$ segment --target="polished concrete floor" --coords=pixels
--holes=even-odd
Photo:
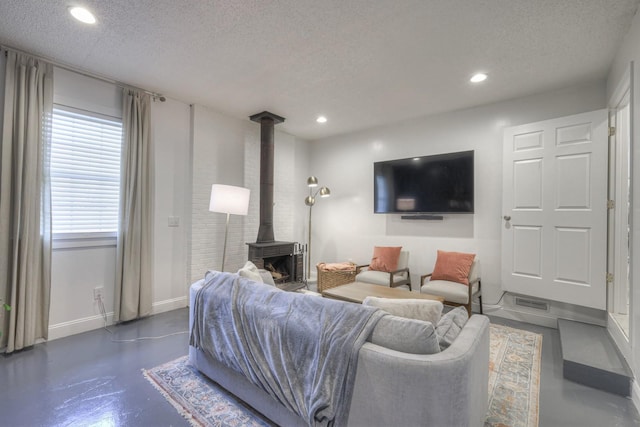
[[[0,426],[186,426],[190,425],[177,412],[142,376],[141,369],[149,368],[174,359],[187,353],[188,338],[186,334],[174,335],[163,339],[139,341],[132,343],[114,343],[112,339],[127,339],[146,336],[159,336],[187,330],[187,309],[181,309],[111,328],[116,333],[112,336],[102,329],[37,345],[28,350],[0,358]],[[557,330],[495,318],[491,321],[543,333],[543,348],[540,403],[540,427],[588,426],[640,426],[640,417],[629,399],[589,388],[563,379],[559,338]]]
[[[187,354],[188,334],[174,335],[164,339],[139,341],[130,343],[113,343],[111,339],[129,339],[137,337],[159,336],[187,330],[189,314],[185,308],[110,328],[115,332],[113,336],[102,329],[52,341],[9,356],[0,357],[0,426],[185,426],[189,425],[177,412],[147,381],[141,374],[141,369],[153,367]]]

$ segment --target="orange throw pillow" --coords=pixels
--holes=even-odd
[[[475,257],[475,254],[455,252],[447,252],[438,250],[436,263],[430,280],[445,280],[460,283],[468,286],[469,282],[468,278],[471,267]]]
[[[376,247],[374,249],[373,256],[369,266],[370,271],[371,270],[389,272],[397,270],[397,268],[400,252],[402,247]]]

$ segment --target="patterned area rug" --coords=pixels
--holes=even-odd
[[[239,427],[247,426],[256,427],[269,427],[274,425],[241,401],[229,393],[188,364],[188,357],[185,356],[148,370],[143,370],[143,376],[177,409],[179,413],[189,421],[192,426]]]
[[[490,332],[489,408],[484,427],[538,427],[538,405],[542,335],[499,325],[491,324]],[[186,356],[148,370],[143,370],[143,374],[152,385],[194,426],[218,426],[222,427],[251,426],[271,426],[272,424],[245,404],[205,377],[189,365]]]
[[[485,427],[538,427],[538,413],[542,335],[535,333],[499,325],[490,324],[489,405]]]

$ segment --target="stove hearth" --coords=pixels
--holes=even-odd
[[[246,243],[249,247],[249,260],[259,268],[270,271],[276,285],[279,289],[290,290],[297,289],[304,287],[303,278],[303,257],[298,247],[297,243],[289,242],[279,242],[275,241],[264,243]]]

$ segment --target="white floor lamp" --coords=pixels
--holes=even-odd
[[[220,271],[224,271],[224,267],[226,255],[227,240],[230,214],[247,216],[248,210],[250,190],[246,188],[241,187],[217,184],[212,184],[209,211],[214,212],[227,214],[222,264]]]
[[[305,199],[305,203],[309,208],[308,240],[307,257],[307,269],[306,273],[305,282],[308,281],[310,274],[311,244],[312,213],[312,208],[315,203],[315,198],[318,194],[322,197],[330,197],[330,189],[324,186],[312,193],[314,191],[311,189],[318,186],[318,179],[314,176],[310,176],[307,180],[307,184],[309,188],[309,195]]]

